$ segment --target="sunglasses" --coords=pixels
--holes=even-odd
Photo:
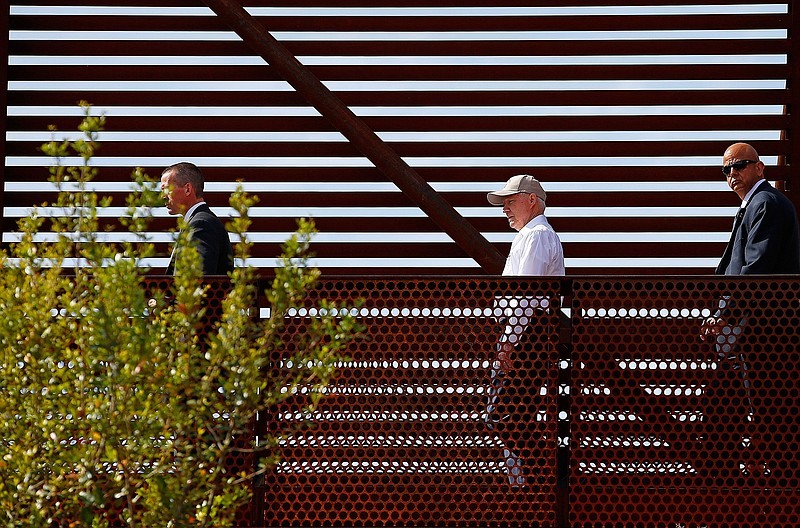
[[[759,161],[753,160],[740,160],[724,166],[723,165],[722,170],[723,174],[727,176],[731,173],[732,169],[739,171],[743,170],[745,167],[752,163],[756,163]]]

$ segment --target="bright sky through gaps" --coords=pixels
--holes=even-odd
[[[779,94],[786,90],[785,77],[721,78],[674,75],[681,66],[769,68],[779,72],[789,64],[786,53],[746,53],[736,48],[736,42],[783,42],[789,37],[785,29],[750,27],[726,30],[678,29],[639,29],[577,31],[535,30],[427,31],[424,18],[488,18],[495,29],[503,17],[551,17],[554,21],[566,17],[680,17],[788,15],[789,3],[640,6],[397,7],[252,7],[247,10],[256,17],[419,18],[420,31],[276,31],[272,34],[283,43],[331,43],[343,50],[326,56],[325,49],[297,57],[303,64],[315,68],[462,68],[602,67],[654,71],[661,67],[674,72],[662,78],[577,77],[584,80],[537,80],[536,76],[427,80],[380,80],[348,80],[347,76],[324,82],[333,92],[368,92],[393,105],[354,104],[350,110],[366,119],[448,120],[467,117],[497,121],[575,118],[633,117],[652,120],[653,129],[538,130],[515,130],[445,127],[441,130],[375,130],[384,141],[421,147],[428,143],[447,149],[450,143],[560,144],[619,143],[632,152],[642,142],[679,144],[695,142],[780,141],[782,131],[763,127],[728,129],[658,127],[659,118],[707,116],[718,121],[732,116],[779,117],[785,112]],[[264,67],[263,59],[252,55],[148,54],[131,45],[131,55],[104,55],[102,43],[132,41],[169,48],[170,43],[204,42],[216,49],[241,39],[232,31],[188,31],[191,21],[179,31],[123,30],[88,24],[80,30],[14,30],[8,35],[12,43],[30,41],[43,50],[50,43],[88,42],[84,55],[20,54],[7,57],[9,67],[38,74],[9,80],[8,92],[34,98],[45,92],[106,93],[149,93],[171,92],[191,96],[222,91],[229,100],[260,93],[283,96],[294,89],[283,81],[248,81],[209,76],[209,81],[128,77],[80,81],[47,74],[50,68],[105,68],[123,64],[133,68]],[[562,195],[628,193],[703,193],[708,196],[728,191],[723,178],[706,181],[655,181],[645,173],[651,166],[692,168],[718,166],[722,154],[698,156],[583,156],[578,145],[574,155],[488,156],[483,154],[406,156],[407,163],[435,174],[438,169],[529,168],[536,170],[600,167],[624,167],[627,181],[547,181],[547,191]],[[366,158],[317,155],[313,150],[347,141],[339,132],[269,129],[249,131],[180,129],[110,130],[99,134],[101,143],[169,143],[173,150],[192,143],[309,145],[308,156],[210,155],[191,159],[204,167],[255,170],[342,170],[371,168]],[[512,46],[517,41],[590,45],[618,42],[636,51],[635,41],[664,42],[673,53],[655,54],[528,54],[404,54],[396,43],[475,43],[478,51],[487,40]],[[319,114],[313,107],[288,105],[166,106],[149,102],[142,106],[113,105],[93,107],[93,114],[114,118],[174,118],[258,118],[269,119],[317,118]],[[119,17],[210,18],[216,15],[206,7],[10,5],[11,17],[51,16],[53,29],[59,17]],[[624,199],[606,206],[548,206],[550,218],[629,218],[632,225],[645,218],[698,218],[698,222],[732,215],[732,207],[626,207]],[[565,243],[724,243],[730,233],[701,227],[692,232],[559,232]],[[425,215],[416,207],[260,207],[252,211],[254,218],[289,218],[304,214],[321,218],[420,218]],[[400,193],[389,181],[314,182],[288,181],[246,182],[245,189],[258,193]],[[537,104],[539,93],[602,93],[605,101],[622,91],[648,102],[661,92],[697,94],[702,104],[684,104],[681,98],[670,98],[669,104],[605,105],[586,96],[585,104]],[[471,259],[364,259],[364,263],[320,258],[320,265],[349,267],[380,266],[478,268]],[[42,120],[81,116],[78,106],[31,104],[7,107],[7,117]],[[165,166],[177,160],[169,156],[103,156],[102,149],[92,165],[99,167]],[[430,186],[442,193],[484,193],[498,186],[492,179],[451,181],[433,177]],[[717,257],[690,259],[624,259],[627,267],[714,267]],[[390,238],[386,232],[358,232],[320,232],[319,242],[376,244]],[[9,129],[5,136],[10,153],[25,151],[18,144],[44,142],[55,138],[48,130]],[[458,105],[404,104],[394,94],[410,93],[420,101],[428,91],[457,93]],[[5,157],[5,166],[31,175],[29,168],[46,167],[50,161],[41,155],[14,155]],[[526,104],[486,104],[470,92],[532,94]],[[391,239],[405,242],[451,243],[445,233],[394,232]],[[4,193],[53,192],[39,180],[5,182]],[[567,254],[567,266],[615,267],[621,262],[613,258],[571,258]],[[463,216],[475,220],[500,217],[498,208],[487,207],[456,207]],[[730,53],[711,53],[694,43],[709,39],[733,43]],[[254,241],[274,243],[284,240],[288,232],[254,232]],[[234,180],[209,182],[208,192],[228,194],[236,187]],[[509,243],[513,231],[484,231],[491,243]],[[125,192],[122,182],[97,182],[97,192]],[[711,91],[727,92],[726,104],[708,104]],[[393,53],[360,53],[360,48],[379,44]],[[4,207],[8,218],[27,214],[28,208]],[[100,213],[114,219],[122,212],[112,207]],[[766,95],[757,101],[745,100],[747,91]],[[253,259],[256,265],[273,266],[271,259]],[[776,156],[763,157],[768,167],[779,163]],[[58,138],[77,138],[74,132],[58,132]],[[153,240],[165,241],[166,233],[152,233]],[[232,215],[230,208],[219,207],[220,215]],[[16,234],[6,232],[2,240],[11,242]],[[675,43],[686,42],[686,55]]]

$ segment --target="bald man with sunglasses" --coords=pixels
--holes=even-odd
[[[730,294],[722,298],[714,315],[703,322],[700,331],[701,338],[713,342],[716,355],[716,375],[710,382],[701,401],[703,420],[708,426],[702,437],[707,442],[721,442],[715,445],[736,445],[730,439],[741,438],[740,447],[731,447],[731,453],[716,452],[716,456],[736,460],[742,475],[769,475],[771,470],[768,460],[747,460],[734,454],[748,447],[758,451],[757,438],[751,438],[755,421],[768,419],[758,411],[751,380],[756,379],[750,369],[764,360],[763,354],[769,354],[769,349],[749,343],[746,329],[758,321],[759,307],[740,294]],[[753,147],[745,143],[734,143],[724,152],[722,170],[729,186],[742,201],[734,221],[731,236],[715,274],[720,275],[772,275],[800,273],[800,232],[796,211],[791,201],[764,179],[764,164]],[[724,430],[728,432],[729,442],[725,443],[717,434]],[[720,415],[717,406],[721,402],[725,403],[727,412]]]
[[[723,158],[723,170],[728,184],[742,201],[734,226],[731,238],[716,271],[717,275],[782,274],[800,274],[800,233],[796,211],[790,200],[782,193],[771,186],[764,178],[765,166],[752,146],[745,143],[735,143],[727,149]]]
[[[755,149],[747,143],[734,143],[724,152],[722,171],[730,187],[742,201],[734,221],[730,239],[720,262],[715,271],[716,275],[787,274],[800,274],[800,232],[796,211],[791,201],[782,193],[770,185],[764,178],[764,165]],[[701,337],[711,339],[719,335],[727,325],[721,311],[704,321],[701,330]]]

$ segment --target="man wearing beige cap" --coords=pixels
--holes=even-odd
[[[510,252],[502,275],[564,276],[565,272],[562,246],[559,238],[544,216],[546,205],[546,194],[541,185],[532,175],[521,174],[511,177],[502,190],[487,193],[487,199],[492,205],[503,206],[503,213],[507,216],[510,226],[518,232],[512,243]]]
[[[504,323],[505,327],[497,342],[497,356],[490,371],[490,384],[487,390],[487,403],[485,419],[489,429],[498,433],[504,444],[503,455],[508,482],[515,489],[528,484],[528,473],[533,467],[526,468],[525,460],[536,459],[538,436],[530,433],[528,424],[535,422],[532,403],[535,399],[537,371],[523,366],[539,364],[542,357],[550,352],[533,347],[536,340],[526,339],[525,334],[532,331],[531,321],[546,313],[553,300],[531,292],[532,296],[520,297],[501,297],[496,300],[495,312]],[[534,276],[564,276],[565,270],[561,241],[544,216],[546,195],[541,185],[533,176],[524,174],[511,177],[502,190],[487,193],[488,202],[502,207],[511,227],[519,232],[514,239],[502,274],[509,276],[517,275]]]

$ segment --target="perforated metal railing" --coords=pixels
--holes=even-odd
[[[799,313],[798,281],[766,278],[713,280],[674,278],[652,280],[603,278],[573,280],[573,356],[571,406],[572,446],[570,513],[575,526],[589,526],[608,519],[639,525],[690,526],[798,526],[798,411],[797,374]],[[729,323],[716,342],[703,342],[699,336],[699,319],[720,304]]]
[[[325,281],[318,292],[319,297],[366,298],[364,312],[365,336],[350,350],[351,359],[314,418],[313,427],[286,441],[283,460],[266,482],[264,498],[266,524],[295,525],[387,525],[406,526],[553,523],[555,510],[556,380],[557,366],[553,345],[558,322],[554,309],[528,308],[543,312],[525,346],[525,357],[517,357],[512,370],[507,373],[509,401],[498,401],[494,413],[487,410],[497,340],[503,329],[494,311],[505,312],[499,305],[527,303],[526,291],[505,282],[450,279]],[[509,494],[503,451],[511,441],[523,460],[531,483]],[[533,289],[540,299],[557,299],[558,281],[537,283]],[[279,421],[294,420],[291,408],[281,408],[273,416]],[[288,327],[289,334],[303,329],[301,317]]]
[[[574,277],[550,280],[460,277],[324,279],[310,299],[367,300],[360,317],[367,327],[310,426],[284,442],[281,462],[255,490],[250,523],[255,526],[783,526],[797,526],[799,489],[797,355],[800,338],[800,278],[626,277]],[[700,339],[701,320],[715,313],[724,300],[724,314],[731,322],[719,344]],[[297,420],[292,404],[265,414],[255,433]],[[287,338],[303,329],[308,314],[299,313],[288,319]],[[512,342],[510,363],[496,363],[504,341]]]

